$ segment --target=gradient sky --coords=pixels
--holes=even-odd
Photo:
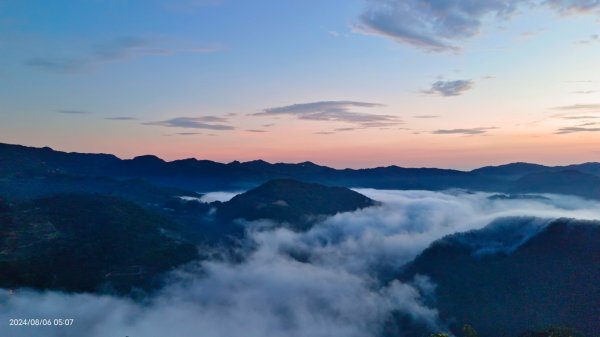
[[[112,153],[125,158],[150,153],[170,160],[191,157],[221,161],[262,159],[273,162],[298,162],[307,160],[336,167],[368,167],[386,165],[466,168],[517,161],[561,164],[600,160],[600,0],[184,0],[0,0],[0,142],[49,147],[67,151]]]

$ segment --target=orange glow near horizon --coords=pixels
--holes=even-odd
[[[175,136],[167,134],[161,137],[157,137],[143,129],[134,138],[129,131],[114,132],[109,140],[101,136],[101,132],[80,134],[78,143],[72,142],[74,134],[41,135],[35,142],[13,133],[4,142],[35,146],[50,146],[56,150],[95,153],[111,153],[125,159],[147,154],[155,155],[169,161],[188,158],[205,159],[221,162],[263,160],[270,162],[301,162],[308,161],[337,168],[361,168],[394,165],[405,167],[435,167],[467,170],[483,166],[503,164],[520,161],[551,165],[562,165],[600,160],[600,139],[593,134],[576,133],[559,135],[539,133],[510,133],[500,130],[492,130],[486,135],[438,135],[429,133],[415,134],[405,130],[358,130],[326,135],[314,135],[315,129],[310,125],[297,125],[293,128],[285,127],[274,127],[269,132],[261,133],[239,130],[234,131],[227,135],[203,135]]]
[[[600,161],[600,39],[598,35],[597,5],[567,13],[551,6],[521,6],[511,15],[492,16],[492,7],[464,14],[471,25],[468,36],[450,26],[436,32],[425,20],[420,43],[386,34],[365,34],[349,23],[361,19],[361,9],[348,2],[299,2],[293,6],[276,3],[267,7],[288,16],[270,15],[255,23],[256,5],[215,1],[214,6],[199,6],[192,16],[165,10],[155,2],[138,3],[135,18],[124,10],[104,11],[119,2],[79,2],[70,5],[78,20],[53,1],[49,12],[10,1],[2,5],[6,18],[0,17],[0,39],[5,51],[0,56],[5,67],[0,70],[0,142],[52,148],[63,151],[112,153],[124,159],[151,153],[170,161],[189,157],[225,162],[261,159],[271,162],[312,162],[337,168],[386,166],[459,168],[464,169],[521,161],[552,165]],[[410,6],[423,21],[431,14]],[[402,26],[406,20],[389,16],[389,21]],[[256,24],[240,26],[240,17]],[[100,19],[87,20],[91,12]],[[70,29],[59,22],[72,22]]]

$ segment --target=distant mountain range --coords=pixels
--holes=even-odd
[[[207,160],[187,159],[168,162],[151,155],[124,160],[108,154],[65,153],[47,148],[36,148],[17,145],[0,144],[0,187],[8,181],[13,188],[21,180],[34,177],[45,180],[45,186],[54,186],[56,190],[65,189],[65,179],[104,179],[103,185],[110,184],[106,179],[120,180],[139,179],[151,184],[194,191],[243,190],[252,188],[272,179],[287,178],[336,186],[387,189],[406,189],[441,190],[454,188],[511,193],[560,193],[596,199],[600,199],[600,163],[589,163],[554,167],[525,163],[514,163],[505,165],[484,167],[470,171],[429,168],[405,168],[394,166],[360,169],[336,169],[307,162],[295,164],[281,163],[270,163],[260,160],[245,162],[220,163]],[[13,194],[20,194],[17,188]]]

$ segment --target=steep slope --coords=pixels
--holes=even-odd
[[[547,326],[570,326],[590,336],[600,331],[600,309],[597,304],[600,300],[600,222],[559,219],[548,223],[536,218],[508,218],[496,221],[482,230],[452,235],[434,243],[407,267],[401,278],[409,280],[416,275],[427,275],[436,285],[436,306],[440,311],[441,317],[457,332],[466,323],[473,325],[482,337],[515,336],[527,330],[533,330]]]
[[[374,205],[374,201],[359,193],[343,187],[333,187],[287,179],[279,179],[270,181],[256,188],[236,196],[229,201],[219,206],[217,212],[219,217],[224,220],[232,220],[238,218],[249,220],[268,219],[280,222],[287,222],[295,229],[304,230],[321,217],[343,212],[352,211]]]
[[[160,274],[174,267],[197,258],[196,248],[173,235],[165,234],[177,229],[177,225],[160,216],[117,198],[86,194],[63,194],[14,205],[3,212],[5,219],[0,226],[0,288],[25,287],[61,289],[69,291],[99,291],[102,287],[122,292],[128,292],[134,287],[148,288],[155,285]]]

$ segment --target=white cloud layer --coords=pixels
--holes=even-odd
[[[200,201],[208,203],[212,202],[217,201],[225,202],[230,200],[237,195],[241,193],[243,193],[243,191],[238,191],[236,192],[211,192],[203,194],[201,198],[200,197]]]
[[[426,299],[435,288],[424,276],[409,284],[381,281],[382,273],[390,276],[434,241],[448,234],[481,228],[497,218],[515,216],[533,216],[543,218],[572,217],[584,219],[600,219],[600,203],[576,198],[547,195],[548,199],[490,200],[486,193],[407,191],[386,191],[362,189],[358,191],[384,203],[379,206],[333,216],[303,234],[280,228],[275,230],[266,223],[251,225],[250,239],[257,249],[248,252],[243,263],[233,263],[214,260],[202,263],[199,267],[179,271],[168,286],[158,294],[141,302],[109,296],[16,290],[14,294],[0,289],[0,320],[7,323],[9,318],[75,318],[75,324],[70,327],[12,327],[5,324],[0,325],[0,336],[25,337],[35,336],[56,337],[84,336],[91,337],[135,336],[152,337],[190,337],[194,336],[217,337],[243,336],[252,337],[277,336],[306,337],[359,337],[377,336],[392,312],[403,313],[422,325],[440,328],[436,310],[426,305]],[[477,242],[478,248],[485,248],[485,242]]]

